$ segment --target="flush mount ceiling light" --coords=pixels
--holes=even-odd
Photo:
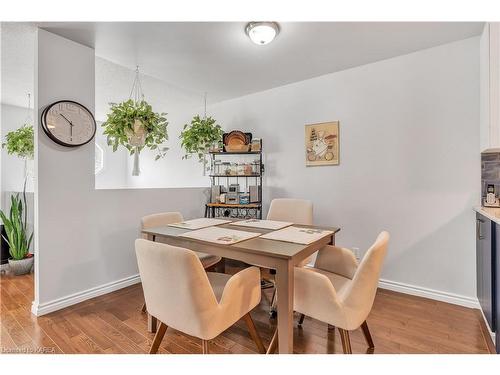
[[[275,22],[251,22],[247,24],[245,31],[249,37],[255,44],[262,45],[268,44],[273,41],[279,32],[279,25]]]

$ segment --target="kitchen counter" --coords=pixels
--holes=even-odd
[[[479,213],[498,224],[500,224],[500,208],[495,208],[487,207],[477,206],[473,208],[475,209],[474,210]]]

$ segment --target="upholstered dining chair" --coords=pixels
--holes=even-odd
[[[142,217],[141,222],[141,228],[142,230],[156,227],[165,226],[169,224],[178,223],[183,221],[183,217],[181,213],[177,212],[166,212],[162,213],[153,214]],[[205,269],[209,269],[221,261],[221,257],[204,253],[198,252],[194,253],[199,257],[202,264]],[[143,304],[141,311],[144,312],[146,311],[146,304]]]
[[[375,242],[367,251],[359,266],[354,255],[349,249],[328,245],[319,251],[314,267],[295,267],[294,272],[294,310],[313,318],[327,323],[339,329],[344,353],[348,354],[352,353],[349,335],[349,331],[361,328],[370,349],[375,347],[366,320],[371,310],[375,297],[382,266],[387,250],[389,235],[385,230],[379,234]],[[275,349],[277,344],[277,332],[275,332],[271,341],[268,352],[272,353]]]
[[[283,221],[301,225],[313,225],[313,206],[312,202],[308,200],[287,198],[276,198],[271,201],[267,217],[268,220]],[[276,315],[276,288],[272,298],[270,312],[271,316]],[[307,258],[300,263],[301,267],[311,262],[312,256]],[[275,271],[271,269],[271,274],[275,274]]]
[[[168,327],[201,339],[203,353],[207,355],[209,341],[243,318],[260,353],[266,352],[249,312],[259,304],[261,299],[260,270],[256,267],[249,267],[232,276],[219,273],[205,272],[198,256],[193,251],[143,239],[137,239],[135,243],[136,253],[144,294],[149,313],[161,321],[150,350],[150,354],[156,353]]]

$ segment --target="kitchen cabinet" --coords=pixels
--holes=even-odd
[[[496,352],[500,354],[500,226],[499,224],[495,224],[496,229],[496,233],[495,238],[499,240],[496,241],[496,250],[494,258],[494,290],[495,310],[496,320],[495,318],[496,326]]]
[[[476,217],[476,258],[477,292],[477,296],[482,310],[491,331],[496,332],[496,299],[494,287],[495,278],[494,265],[496,249],[496,243],[495,239],[498,225],[493,222],[477,212]],[[500,228],[497,233],[500,235]]]
[[[486,23],[480,39],[480,151],[500,151],[500,23],[495,22],[491,23]]]

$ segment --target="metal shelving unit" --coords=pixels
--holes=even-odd
[[[240,189],[239,194],[249,194],[249,190],[250,186],[258,186],[258,202],[251,202],[244,204],[238,204],[222,203],[214,201],[210,203],[206,204],[205,215],[207,217],[254,218],[262,219],[262,186],[264,167],[262,157],[262,142],[261,140],[260,151],[236,152],[210,152],[211,172],[209,176],[211,180],[211,188],[217,185],[223,186],[227,193],[230,184],[240,184]],[[228,174],[215,171],[215,160],[227,161],[239,157],[245,157],[245,155],[254,155],[258,158],[251,163],[257,167],[255,173],[248,174]],[[244,191],[241,189],[244,185]],[[244,182],[244,184],[239,183]]]

